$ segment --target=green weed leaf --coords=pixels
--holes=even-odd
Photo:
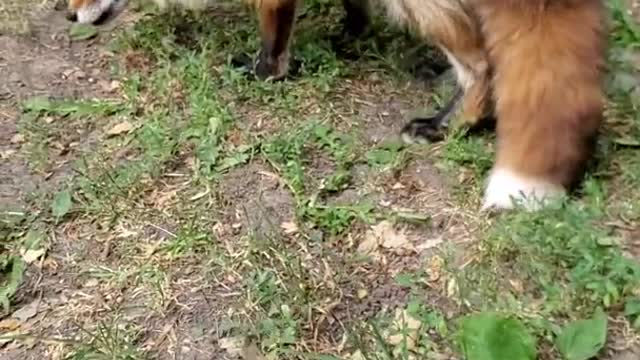
[[[58,219],[62,218],[62,217],[68,213],[71,208],[72,204],[71,193],[65,190],[66,191],[61,191],[57,193],[54,197],[51,207],[52,215]]]
[[[0,276],[0,278],[5,279],[0,282],[0,303],[3,307],[5,312],[9,310],[10,302],[11,297],[15,294],[22,281],[25,268],[25,264],[23,260],[16,256],[12,256],[7,259],[7,258],[0,262],[4,263],[3,276]]]
[[[69,33],[71,40],[76,41],[88,40],[94,37],[98,34],[97,28],[95,26],[87,24],[74,23],[70,28]]]
[[[54,106],[48,98],[39,96],[38,97],[34,97],[27,100],[23,102],[22,106],[24,111],[27,112],[41,113],[42,112],[49,112]]]
[[[607,318],[603,311],[599,310],[592,319],[581,320],[571,323],[564,328],[556,340],[556,344],[560,352],[566,360],[587,360],[597,355],[604,345],[606,340],[607,328]]]
[[[494,313],[479,313],[481,314],[469,315],[462,320],[460,332],[460,338],[465,360],[532,360],[536,359],[536,345],[535,340],[528,332],[522,323],[517,319],[508,317],[504,317]]]

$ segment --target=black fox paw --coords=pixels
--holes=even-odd
[[[424,118],[415,118],[409,121],[401,130],[401,134],[403,141],[410,144],[415,143],[428,143],[439,142],[444,140],[447,131],[447,127],[443,123],[442,119],[437,116]]]
[[[283,75],[278,73],[278,69],[273,66],[265,66],[265,59],[258,58],[262,65],[256,66],[255,60],[246,54],[242,53],[232,57],[231,62],[231,66],[238,71],[240,71],[252,80],[264,80],[268,78],[274,78],[276,81],[294,77],[300,74],[301,66],[301,61],[295,58],[290,59],[290,61],[287,72]]]

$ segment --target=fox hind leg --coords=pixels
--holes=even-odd
[[[447,57],[457,78],[457,91],[433,117],[411,119],[403,128],[401,135],[405,141],[413,142],[437,141],[442,140],[453,119],[459,114],[461,122],[466,126],[473,128],[480,125],[491,113],[490,73],[489,64],[483,46],[483,41],[478,22],[461,5],[456,6],[454,1],[439,2],[435,1],[426,2],[419,0],[388,0],[391,5],[391,14],[403,22],[414,26],[423,38],[431,39]],[[411,15],[406,14],[406,8],[415,9]],[[396,6],[399,2],[403,6]]]

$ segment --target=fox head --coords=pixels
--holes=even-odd
[[[115,17],[125,8],[128,0],[69,0],[68,5],[68,20],[85,24],[98,24]],[[180,5],[188,9],[194,10],[203,9],[215,1],[213,0],[152,0],[160,9],[165,9],[171,5]],[[258,0],[248,0],[250,3]]]
[[[69,0],[68,5],[68,11],[67,18],[68,20],[85,24],[97,24],[102,22],[113,16],[126,5],[127,0]]]

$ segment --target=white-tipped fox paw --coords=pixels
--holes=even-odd
[[[512,171],[504,169],[494,169],[491,173],[487,185],[481,210],[506,210],[513,209],[516,205],[520,205],[527,211],[535,211],[539,210],[547,204],[551,200],[564,196],[565,190],[562,186],[556,185],[540,179],[530,178],[520,175]]]

